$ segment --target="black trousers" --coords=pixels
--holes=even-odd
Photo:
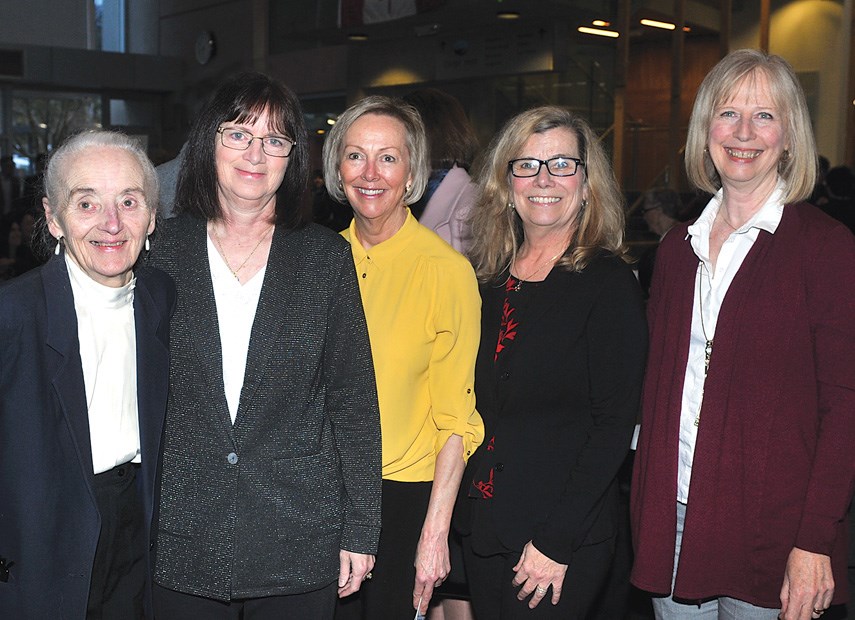
[[[92,572],[86,620],[135,620],[143,617],[143,600],[146,578],[144,518],[142,505],[137,491],[136,478],[139,465],[126,463],[95,476],[94,487],[95,496],[101,519],[101,528]]]
[[[415,614],[413,595],[415,580],[415,554],[427,510],[432,486],[431,482],[398,482],[382,480],[382,493],[381,535],[372,579],[363,583],[359,592],[339,601],[336,612],[336,620],[383,620],[412,619]]]
[[[174,591],[155,584],[153,591],[155,618],[161,620],[332,620],[334,612],[337,589],[337,583],[333,582],[329,586],[310,592],[291,595],[264,597],[224,602]]]

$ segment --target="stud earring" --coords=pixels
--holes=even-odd
[[[150,251],[150,240],[148,234],[145,239],[145,241],[144,248],[146,252]]]
[[[57,256],[59,256],[61,252],[62,239],[61,235],[60,237],[57,237],[57,243],[55,247],[54,254]]]
[[[514,210],[515,208],[515,206],[513,202],[508,202],[507,207],[509,208],[507,209]]]

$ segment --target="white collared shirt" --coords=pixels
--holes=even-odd
[[[77,318],[79,349],[84,379],[94,474],[98,474],[130,461],[140,462],[140,443],[137,392],[135,321],[133,305],[135,278],[124,286],[116,288],[103,285],[91,279],[66,253],[65,260],[68,270]]]
[[[236,419],[245,372],[250,337],[265,274],[266,266],[261,269],[248,281],[242,285],[228,267],[208,235],[207,240],[208,261],[213,284],[222,353],[223,379],[225,392],[232,424]]]
[[[705,376],[705,348],[707,339],[713,340],[721,307],[731,283],[758,237],[761,230],[774,234],[781,220],[784,206],[782,202],[784,187],[780,178],[776,188],[755,215],[739,228],[731,232],[719,251],[714,272],[710,257],[709,239],[712,227],[721,206],[723,195],[722,189],[712,198],[697,221],[688,228],[692,247],[699,261],[694,287],[694,297],[689,352],[682,395],[679,441],[679,452],[677,486],[677,501],[687,503],[698,428],[695,422],[703,423],[699,416],[702,404]],[[713,346],[712,360],[716,354]]]

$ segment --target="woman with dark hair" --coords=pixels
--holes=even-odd
[[[664,237],[658,253],[648,309],[651,339],[632,492],[632,522],[635,550],[634,585],[653,593],[654,610],[659,620],[693,619],[804,620],[819,618],[831,604],[846,600],[846,516],[855,478],[855,246],[851,232],[804,201],[816,186],[817,158],[810,116],[802,88],[791,66],[782,57],[747,49],[730,53],[709,72],[700,86],[689,123],[685,159],[688,178],[698,189],[714,194],[695,222],[676,226]]]
[[[308,172],[306,133],[298,101],[284,85],[261,74],[247,73],[225,81],[199,115],[187,145],[176,195],[177,218],[168,221],[153,247],[151,260],[174,277],[180,299],[171,325],[172,347],[170,399],[165,430],[155,577],[155,607],[158,618],[332,618],[336,598],[357,591],[371,569],[379,535],[380,485],[380,440],[378,407],[368,336],[348,244],[339,235],[315,225],[304,225],[299,207]]]
[[[478,190],[468,174],[478,150],[478,142],[473,129],[460,102],[452,96],[436,89],[426,88],[410,92],[402,98],[418,111],[424,124],[428,143],[431,170],[425,191],[421,198],[409,208],[422,225],[433,230],[457,250],[465,254],[470,244],[466,221]]]
[[[637,413],[646,347],[646,324],[639,286],[627,261],[622,197],[604,150],[587,122],[564,107],[548,106],[531,109],[510,119],[489,147],[479,179],[480,195],[472,213],[473,261],[482,287],[481,344],[477,357],[475,383],[478,407],[485,420],[487,448],[475,454],[465,473],[455,523],[464,536],[464,557],[474,610],[478,618],[526,619],[530,618],[587,619],[610,571],[619,521],[617,473],[628,451]]]

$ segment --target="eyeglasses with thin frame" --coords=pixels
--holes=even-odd
[[[578,168],[585,165],[583,161],[577,158],[560,156],[545,160],[541,160],[534,158],[523,158],[510,160],[508,163],[509,170],[512,175],[519,178],[535,177],[539,174],[542,166],[546,166],[548,173],[553,176],[562,177],[567,177],[575,175],[578,171]]]
[[[250,133],[244,130],[237,128],[220,128],[216,130],[221,136],[221,142],[224,147],[236,150],[247,150],[251,145],[254,140],[260,140],[265,154],[275,157],[288,157],[295,142],[288,137],[276,135],[260,136],[254,136]]]

